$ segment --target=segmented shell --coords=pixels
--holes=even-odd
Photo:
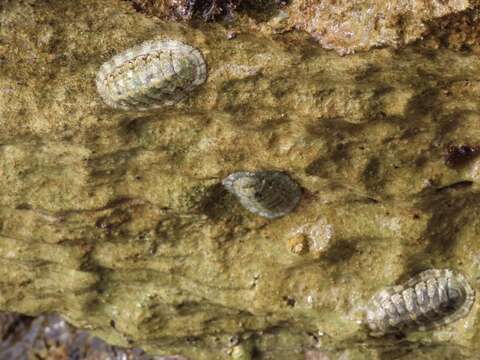
[[[198,50],[190,46],[174,40],[166,41],[149,41],[120,53],[102,65],[96,77],[96,84],[98,92],[105,102],[111,107],[129,110],[147,110],[172,105],[186,96],[196,87],[205,82],[207,75],[207,69],[204,59]]]
[[[395,286],[384,289],[372,297],[366,316],[366,324],[372,331],[374,335],[381,335],[407,329],[427,330],[451,323],[466,316],[469,312],[475,300],[475,292],[462,274],[446,269],[432,269],[421,272],[403,285]]]
[[[223,184],[228,191],[234,194],[245,208],[254,213],[271,219],[280,217],[292,211],[298,203],[301,197],[301,189],[287,174],[276,171],[259,171],[257,172],[236,172],[230,175],[223,180]]]

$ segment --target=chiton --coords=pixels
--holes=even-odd
[[[297,183],[290,178],[287,174],[277,171],[259,171],[255,172],[236,172],[231,174],[222,181],[224,187],[230,192],[235,195],[243,206],[250,211],[261,216],[272,219],[283,216],[292,211],[297,205],[301,197],[301,190]]]
[[[451,323],[464,317],[468,314],[475,300],[475,292],[462,274],[448,269],[431,269],[422,272],[409,280],[405,284],[386,288],[382,290],[372,297],[366,315],[366,324],[372,332],[372,335],[382,335],[409,329],[425,331]]]
[[[148,41],[122,52],[103,64],[98,72],[96,79],[96,84],[98,92],[105,102],[111,107],[129,110],[147,110],[172,105],[184,98],[194,89],[205,82],[207,75],[207,69],[205,61],[200,51],[189,45],[173,40],[164,41]]]

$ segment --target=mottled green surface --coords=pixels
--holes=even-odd
[[[2,1],[0,12],[0,309],[31,314],[58,311],[75,325],[85,328],[115,344],[140,346],[154,353],[181,353],[194,360],[256,357],[279,360],[303,359],[306,349],[319,348],[332,359],[468,359],[480,352],[477,302],[467,318],[433,332],[409,334],[406,338],[369,339],[360,323],[365,303],[381,287],[406,280],[421,269],[450,267],[463,272],[478,290],[480,255],[480,158],[471,157],[457,166],[446,161],[446,146],[480,144],[480,58],[467,54],[411,48],[402,51],[378,50],[345,58],[322,50],[302,35],[286,34],[273,39],[261,33],[241,34],[229,41],[220,25],[205,25],[201,30],[155,20],[134,12],[125,2],[110,0]],[[113,55],[144,40],[171,37],[201,49],[209,66],[209,80],[180,105],[160,111],[143,113],[112,110],[104,106],[95,90],[94,79],[99,66]],[[269,220],[251,214],[220,186],[221,179],[233,171],[286,170],[305,190],[297,210],[281,219]]]

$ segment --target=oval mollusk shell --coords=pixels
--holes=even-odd
[[[245,208],[254,213],[271,219],[280,217],[292,211],[298,203],[301,197],[301,190],[297,183],[292,180],[288,175],[282,172],[274,171],[259,171],[255,172],[236,172],[231,174],[223,180],[223,184],[228,191],[234,194]]]
[[[127,50],[115,56],[101,66],[96,78],[96,84],[98,92],[105,102],[111,107],[129,110],[147,110],[172,105],[186,96],[196,87],[205,82],[207,75],[206,63],[200,51],[186,44],[173,40],[164,41],[148,41]]]
[[[475,292],[462,274],[449,269],[430,269],[420,273],[402,285],[390,287],[382,290],[372,297],[366,315],[366,323],[374,335],[381,335],[396,332],[405,329],[428,330],[451,323],[464,317],[468,314],[475,300]]]

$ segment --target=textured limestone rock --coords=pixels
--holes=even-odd
[[[207,1],[185,0],[131,0],[130,3],[137,11],[164,19],[177,19],[188,20],[199,17],[208,20],[229,20],[225,23],[227,35],[260,30],[271,33],[280,33],[297,29],[311,34],[323,48],[336,50],[341,55],[385,46],[398,48],[427,37],[432,48],[447,47],[458,49],[472,49],[478,53],[480,0],[396,0],[392,1],[374,0],[294,0],[290,1],[274,0],[253,1],[249,0],[211,0]]]
[[[459,149],[452,167],[452,149],[476,148],[480,141],[480,61],[477,56],[449,51],[411,48],[397,52],[386,49],[345,57],[322,50],[300,33],[285,34],[274,39],[258,31],[228,41],[219,25],[192,28],[147,17],[120,0],[40,1],[2,1],[0,10],[0,309],[32,314],[57,311],[73,324],[88,330],[119,346],[138,346],[156,354],[182,354],[194,360],[217,359],[256,354],[265,359],[303,359],[307,350],[331,354],[345,350],[358,358],[375,359],[405,349],[434,360],[438,350],[467,357],[479,353],[478,303],[465,319],[429,334],[407,334],[407,338],[368,339],[361,323],[365,303],[379,288],[404,281],[425,268],[451,268],[463,272],[478,291],[480,237],[480,158]],[[209,68],[207,82],[187,99],[169,108],[143,113],[106,108],[96,92],[94,79],[100,65],[113,55],[143,41],[169,37],[201,49]],[[270,221],[250,213],[222,188],[221,180],[231,172],[267,170],[287,171],[303,189],[303,197],[294,213]]]
[[[429,30],[435,21],[450,17],[466,11],[479,4],[478,0],[397,0],[393,1],[373,0],[293,0],[287,11],[290,17],[288,23],[299,29],[304,30],[313,35],[325,49],[333,49],[342,54],[350,53],[361,50],[367,50],[373,47],[388,46],[399,47],[422,38]]]

